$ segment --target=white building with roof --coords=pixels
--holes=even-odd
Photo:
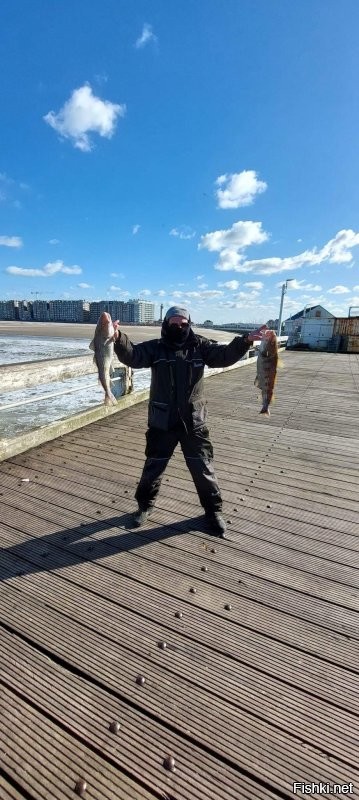
[[[333,314],[320,305],[305,306],[303,310],[293,315],[284,322],[284,335],[288,336],[287,348],[299,344],[307,345],[312,349],[326,350],[330,341],[333,336],[335,318]]]

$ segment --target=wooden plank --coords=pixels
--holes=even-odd
[[[343,482],[326,477],[321,479],[316,475],[303,476],[303,473],[291,473],[289,469],[272,467],[272,461],[268,461],[267,454],[263,451],[264,458],[257,458],[252,465],[232,455],[229,446],[215,449],[216,469],[219,475],[225,469],[236,476],[236,482],[239,478],[246,486],[252,478],[258,488],[264,489],[272,496],[278,492],[288,495],[288,488],[292,497],[301,497],[305,491],[306,496],[314,498],[316,502],[338,507],[337,500],[340,507],[356,510],[355,505],[359,500],[358,481],[352,482]],[[66,458],[60,459],[66,462],[70,469],[75,467],[71,460],[72,454],[77,454],[82,464],[86,465],[87,460],[86,456],[90,455],[98,461],[98,445],[109,458],[119,452],[119,448],[113,445],[113,435],[107,439],[101,439],[101,442],[96,442],[93,437],[87,444],[83,438],[77,449],[72,449],[77,446],[66,440]],[[116,433],[121,440],[121,461],[119,467],[124,463],[128,464],[144,462],[144,444],[140,436],[125,435],[122,429]],[[13,463],[21,465],[30,457],[26,454],[18,457]],[[108,466],[104,463],[101,467],[101,471],[110,473],[111,464],[109,460]],[[56,456],[53,452],[48,454],[46,463]]]
[[[6,778],[0,773],[0,795],[3,800],[24,800],[24,795],[20,793],[14,785]]]
[[[198,596],[198,601],[206,608],[226,619],[229,615],[224,613],[225,602],[233,603],[230,621],[240,623],[244,627],[317,656],[333,663],[356,670],[357,642],[349,638],[349,634],[330,633],[317,625],[261,605],[259,614],[258,604],[238,594],[238,579],[236,575],[229,580],[218,574],[212,564],[202,578],[201,564],[206,563],[204,558],[200,559],[192,566],[193,558],[185,561],[182,556],[182,562],[179,558],[172,566],[178,570],[182,569],[182,574],[173,571],[169,574],[163,570],[157,577],[157,587],[161,589],[161,580],[165,579],[170,582],[172,593],[180,599],[188,592],[189,576],[196,583]],[[27,575],[44,569],[44,556],[46,560],[46,570],[61,568],[61,576],[69,574],[71,579],[73,572],[71,567],[67,573],[68,558],[64,553],[53,550],[50,543],[29,542],[4,549],[0,575],[4,578],[16,576],[20,571]],[[130,586],[132,581],[117,579],[117,592],[114,596],[119,601],[121,596],[125,607],[132,607],[135,611],[137,601],[132,605],[127,596],[134,591],[137,599],[142,596],[139,587]],[[103,594],[107,579],[99,575],[97,584],[92,569],[85,580],[85,585]],[[140,567],[138,571],[146,581],[146,574],[152,572],[157,561],[155,545],[148,545],[146,549],[152,554],[153,562]],[[90,552],[95,553],[97,558],[103,558],[104,553],[101,540],[98,546],[95,540],[90,539],[85,542],[85,553],[90,546]],[[21,538],[5,532],[0,539],[3,545],[13,542],[21,542]],[[109,553],[111,567],[115,567],[116,561]],[[112,541],[117,540],[121,548],[121,536],[111,537]],[[62,595],[61,583],[56,592],[56,597]],[[52,576],[50,580],[57,584],[59,578]],[[27,581],[22,581],[22,586],[27,588]],[[143,598],[147,608],[149,599]],[[46,572],[42,579],[47,580]],[[168,567],[172,564],[169,558]],[[156,602],[161,602],[160,596]]]
[[[123,659],[119,645],[86,629],[86,636],[83,629],[67,617],[62,620],[50,610],[29,601],[24,611],[20,593],[7,589],[2,594],[2,611],[4,623],[25,634],[27,639],[40,643],[49,652],[77,667],[83,675],[92,676],[104,686],[142,708],[148,714],[174,727],[231,765],[290,797],[292,793],[292,783],[300,774],[305,782],[314,782],[319,773],[326,782],[346,783],[349,769],[352,782],[359,784],[359,774],[356,768],[341,761],[321,750],[308,744],[303,745],[303,740],[287,734],[242,710],[239,718],[236,708],[196,685],[195,691],[187,679],[172,675],[164,668],[152,665],[150,655],[134,655],[128,649]],[[139,672],[147,677],[145,687],[136,686],[135,679]],[[208,716],[209,697],[211,712]],[[165,650],[163,658],[168,656]]]
[[[289,566],[293,566],[306,572],[333,579],[344,585],[355,587],[359,587],[359,572],[354,568],[282,546],[250,537],[244,537],[240,532],[240,524],[231,526],[231,542],[235,541],[243,550]],[[84,509],[95,518],[100,515],[107,513],[108,494],[94,489],[90,495],[97,501],[88,501],[88,492],[70,481],[62,480],[61,484],[62,492],[58,486],[55,490],[56,482],[48,478],[42,486],[35,483],[23,484],[19,486],[16,478],[9,475],[2,475],[1,485],[17,489],[28,496],[35,497],[43,501],[59,504],[65,508],[79,512]],[[158,505],[178,515],[178,506],[176,499],[165,501],[162,497]],[[155,521],[159,514],[157,508],[151,516]],[[120,507],[123,508],[125,501],[121,502]],[[48,488],[45,484],[49,484],[54,488]],[[181,514],[183,520],[187,515]],[[191,513],[190,504],[187,510]],[[196,516],[195,507],[192,508]],[[128,511],[130,506],[126,503]]]
[[[237,566],[242,570],[241,583],[248,582],[248,574],[266,578],[280,585],[291,586],[309,595],[314,595],[349,608],[358,609],[358,603],[357,592],[326,579],[302,575],[298,570],[272,564],[258,557],[249,555],[239,551],[237,556],[231,545],[231,551],[221,550],[222,553],[229,552],[229,559],[238,558]],[[85,535],[84,524],[84,516],[46,504],[40,503],[41,513],[39,509],[39,504],[25,498],[24,502],[27,509],[35,515],[35,526],[22,521],[22,527],[30,533],[35,533],[40,520],[39,513],[44,516],[46,525],[46,520],[53,520],[60,525],[59,538],[64,525],[67,524],[74,535]],[[192,550],[192,542],[194,547],[198,547],[196,538],[191,535],[183,535],[183,525],[177,522],[173,524],[174,531],[182,535],[174,540],[170,538],[164,539],[164,543],[169,546],[177,546]],[[115,517],[94,523],[90,518],[86,517],[88,524],[88,531],[102,531],[112,524],[128,526],[128,514],[121,517]],[[148,538],[158,538],[158,533],[156,528],[152,534],[147,525],[146,531],[141,532]],[[10,506],[11,519],[15,519],[16,511],[14,506]],[[171,536],[171,530],[165,529],[161,538]],[[8,513],[9,509],[5,505],[4,514]],[[200,544],[207,547],[201,538]],[[16,503],[21,504],[18,497]]]
[[[241,679],[241,662],[256,669],[260,655],[261,671],[323,699],[328,700],[326,673],[330,668],[331,676],[331,693],[330,702],[340,708],[358,712],[359,706],[359,681],[355,659],[347,665],[349,670],[314,656],[302,649],[295,649],[273,638],[268,638],[249,628],[244,629],[228,614],[218,619],[226,599],[234,600],[228,593],[222,594],[221,604],[216,596],[213,601],[213,588],[209,591],[198,581],[196,586],[200,599],[190,600],[188,581],[183,583],[182,596],[174,600],[168,593],[158,599],[158,605],[165,603],[164,616],[149,606],[145,614],[146,604],[140,607],[139,621],[137,611],[129,611],[129,601],[124,600],[120,619],[111,604],[97,593],[95,598],[91,596],[92,615],[85,617],[89,600],[84,596],[77,601],[83,607],[79,608],[69,598],[82,591],[69,585],[59,591],[59,597],[48,594],[46,587],[48,578],[46,573],[29,576],[23,575],[20,582],[27,605],[37,599],[56,612],[72,617],[82,624],[91,626],[94,630],[110,637],[117,631],[120,643],[130,642],[130,649],[136,651],[141,657],[143,639],[152,631],[151,641],[148,646],[156,663],[160,663],[161,655],[158,651],[158,642],[167,639],[166,629],[173,628],[172,637],[177,641],[178,631],[191,640],[182,646],[179,641],[175,647],[169,669],[181,658],[191,658],[199,648],[202,654],[195,661],[195,674],[198,681],[203,671],[202,664],[209,662],[209,672],[215,674],[219,664],[228,677],[238,675],[239,684]],[[184,608],[185,622],[176,622],[175,611]],[[210,686],[213,682],[204,669],[203,686]],[[238,690],[230,678],[232,695],[236,699]],[[193,670],[190,664],[184,667],[184,675],[189,676]],[[140,599],[143,594],[134,587],[133,594]],[[159,620],[163,623],[164,629],[156,629]],[[2,579],[6,578],[6,570],[2,568]],[[187,606],[197,607],[197,612]],[[71,575],[77,570],[72,566]],[[146,621],[145,631],[143,617]]]
[[[358,386],[348,357],[284,353],[286,366],[279,375],[277,401],[268,421],[258,415],[257,395],[243,369],[210,379],[210,423],[217,473],[223,489],[226,516],[231,519],[228,541],[215,542],[203,526],[202,512],[182,455],[176,453],[168,468],[154,512],[142,530],[131,532],[129,512],[135,507],[133,492],[143,465],[147,407],[144,403],[56,440],[0,466],[1,545],[5,547],[0,576],[0,679],[19,709],[21,701],[33,713],[55,726],[61,739],[60,768],[66,767],[70,741],[75,753],[79,743],[117,771],[122,770],[152,795],[190,800],[190,784],[196,782],[198,759],[204,767],[198,797],[257,797],[292,796],[292,779],[323,780],[358,783],[358,752],[359,680],[357,662],[358,560]],[[101,729],[101,714],[117,706],[126,714],[128,740],[114,744]],[[170,744],[178,751],[178,772],[168,775],[159,763],[161,748]],[[29,758],[42,759],[33,735]],[[149,738],[141,782],[140,750]],[[147,675],[144,688],[134,684],[137,673]],[[29,787],[28,797],[40,799],[39,788]],[[29,734],[26,725],[19,742],[26,748]],[[40,787],[53,779],[45,770]],[[181,620],[174,616],[179,607],[184,611]],[[165,651],[158,647],[159,641],[168,642]],[[177,781],[166,789],[166,779]],[[335,364],[336,386],[331,383]],[[18,740],[9,749],[15,753]]]
[[[15,690],[58,724],[66,728],[74,739],[74,748],[78,740],[101,752],[117,767],[123,769],[141,782],[145,781],[155,793],[162,792],[166,797],[168,792],[175,790],[177,799],[192,800],[194,774],[202,795],[218,800],[231,799],[256,797],[261,800],[278,797],[272,791],[237,771],[189,741],[142,713],[139,708],[133,707],[103,688],[88,681],[76,674],[68,671],[26,643],[4,631],[0,631],[0,649],[1,679],[5,685]],[[177,765],[176,773],[171,776],[162,764],[167,754],[173,754]],[[120,732],[115,736],[108,731],[112,721],[120,721]]]
[[[112,800],[116,791],[116,800],[128,800],[129,796],[135,800],[149,800],[155,796],[88,747],[77,741],[75,750],[72,738],[64,729],[57,726],[2,684],[0,696],[0,715],[2,723],[0,727],[0,743],[3,767],[11,774],[18,785],[37,799],[66,800],[75,797],[74,790],[78,779],[84,779],[88,786],[87,796],[94,800]],[[37,747],[40,732],[41,746]]]
[[[266,502],[262,522],[245,526],[245,509],[244,500],[238,502],[238,508],[232,493],[224,488],[222,493],[227,506],[231,501],[232,509],[227,511],[235,525],[240,522],[241,532],[250,535],[253,530],[258,538],[267,539],[301,551],[319,555],[324,554],[325,558],[354,566],[358,565],[359,538],[351,534],[343,534],[338,538],[338,532],[303,523],[301,527],[302,536],[298,532],[298,526],[285,525],[288,532],[295,536],[287,535],[279,528],[277,520],[272,525],[273,509],[272,501],[268,510]],[[71,477],[74,493],[78,485],[81,492],[92,492],[93,489],[112,494],[117,493],[121,494],[125,488],[130,489],[133,496],[135,489],[135,482],[131,483],[125,471],[116,470],[116,481],[111,470],[106,471],[108,478],[99,475],[87,464],[83,464],[80,473],[75,468]],[[57,477],[67,480],[71,479],[68,466],[62,464],[58,466],[53,458],[51,474],[43,460],[28,457],[26,473],[30,481],[42,485],[53,486]],[[176,477],[174,489],[165,478],[161,491],[161,497],[174,498],[178,495],[181,499],[181,492],[186,490],[188,501],[194,506],[197,499],[195,488],[189,480]],[[12,464],[8,474],[16,475],[20,478],[24,474],[22,465]]]
[[[308,493],[299,489],[295,491],[284,486],[278,492],[265,483],[264,487],[251,485],[251,475],[244,476],[238,471],[230,472],[215,461],[216,472],[220,484],[226,486],[229,491],[235,492],[237,496],[245,493],[249,494],[258,505],[275,501],[276,507],[285,506],[285,514],[290,513],[294,518],[308,520],[314,519],[314,524],[328,525],[338,530],[347,530],[359,533],[358,517],[355,503],[339,499],[335,503],[331,497],[320,498],[316,492]],[[70,452],[63,453],[62,464],[70,464],[75,459],[80,463],[81,459],[86,463],[91,456],[96,462],[99,470],[99,452],[105,452],[107,463],[111,463],[116,455],[118,459],[118,447],[113,450],[113,459],[111,452],[103,449],[103,442],[98,442],[96,455],[95,445],[92,453],[80,445],[71,447]],[[137,456],[135,452],[127,453],[121,451],[121,467],[139,480],[145,457]],[[189,473],[182,457],[176,452],[166,470],[166,475],[173,477],[186,478]],[[262,463],[267,464],[266,459],[262,459]]]
[[[265,578],[256,574],[255,565],[260,569],[261,560],[254,558],[253,576],[250,572],[251,565],[244,560],[242,554],[227,547],[214,547],[190,535],[178,532],[178,536],[157,541],[159,536],[147,529],[132,532],[128,552],[121,546],[121,557],[111,561],[111,568],[126,576],[130,576],[151,586],[161,586],[171,578],[166,572],[167,567],[197,577],[204,563],[211,567],[210,574],[211,582],[256,602],[315,623],[323,627],[355,638],[359,636],[356,611],[359,611],[359,599],[356,591],[325,580],[306,580],[295,569],[284,575],[276,568]],[[47,519],[42,519],[30,513],[32,509],[25,500],[22,505],[17,497],[17,507],[0,504],[0,513],[3,519],[11,517],[11,529],[3,526],[4,541],[13,543],[12,552],[20,557],[28,557],[32,542],[21,534],[41,539],[44,549],[49,544],[73,556],[68,561],[78,558],[91,561],[92,545],[101,538],[104,558],[114,555],[119,548],[111,545],[112,537],[109,529],[110,521],[106,523],[106,535],[103,525],[84,525],[80,518],[73,514],[63,517],[63,512],[53,512],[48,505],[44,511]],[[159,568],[154,572],[152,565],[146,563],[153,560]],[[105,567],[103,557],[98,565]],[[208,573],[204,573],[201,579],[206,580]],[[324,599],[317,599],[315,592]],[[151,551],[148,546],[152,541]]]
[[[81,484],[89,489],[96,488],[123,496],[125,491],[133,496],[137,481],[129,476],[129,470],[124,468],[116,468],[116,480],[111,469],[102,468],[99,476],[96,465],[91,465],[88,459],[81,462],[81,469],[78,461],[64,465],[62,459],[50,454],[46,457],[27,456],[26,467],[37,482],[40,478],[41,473],[62,478],[70,479],[76,484]],[[272,526],[272,507],[270,515],[265,511],[265,524],[257,522],[251,523],[246,517],[250,495],[246,501],[239,501],[240,507],[235,510],[236,504],[232,492],[224,486],[222,492],[226,512],[236,519],[238,513],[240,517],[241,531],[250,535],[254,533],[259,536],[262,532],[269,531],[274,536],[276,531],[293,533],[295,538],[288,536],[288,544],[292,541],[296,549],[303,549],[300,545],[308,546],[307,538],[318,540],[357,552],[359,548],[359,537],[352,534],[342,534],[338,537],[338,532],[314,525],[302,522],[300,529],[301,535],[298,534],[298,524],[283,517]],[[186,491],[188,498],[195,500],[196,496],[195,487],[189,479],[180,477],[173,471],[173,476],[168,469],[161,488],[161,495],[168,496],[173,496],[171,485],[174,479],[177,492]],[[23,468],[24,464],[16,459],[16,465]],[[12,465],[8,473],[12,474]]]

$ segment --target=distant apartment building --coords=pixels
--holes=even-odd
[[[104,312],[110,313],[112,320],[117,320],[124,321],[124,307],[126,304],[122,301],[115,301],[108,300],[104,301],[92,302],[89,305],[89,321],[96,324],[100,316]]]
[[[35,321],[50,321],[49,310],[49,301],[35,301],[31,303],[32,309],[32,319]]]
[[[15,305],[15,301],[11,300],[12,301],[0,301],[0,320],[16,320],[16,314],[17,306]]]
[[[57,300],[48,302],[49,310],[49,315],[48,319],[51,321],[64,322],[83,322],[84,315],[83,302],[82,300]]]
[[[152,324],[155,320],[155,303],[134,299],[126,301],[118,300],[104,300],[90,303],[79,300],[55,300],[47,301],[43,300],[27,301],[0,301],[0,319],[9,320],[61,322],[70,322],[77,323],[88,322],[96,324],[100,316],[104,311],[110,313],[113,320],[118,320],[124,324]]]
[[[24,321],[31,321],[32,319],[32,305],[30,302],[26,301],[19,301],[18,306],[18,308],[19,320]]]
[[[155,304],[151,302],[141,301],[138,302],[139,310],[139,323],[145,324],[149,324],[155,321]]]
[[[118,320],[124,324],[148,324],[155,321],[155,304],[150,302],[140,301],[136,299],[127,301],[115,301],[109,300],[90,303],[89,316],[90,322],[96,324],[102,312],[106,312],[110,314],[113,320]]]

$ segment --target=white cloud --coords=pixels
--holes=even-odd
[[[144,289],[140,291],[139,294],[140,295],[150,296],[152,294],[151,290],[147,289]]]
[[[123,290],[119,287],[115,285],[111,285],[110,287],[110,291],[118,292],[122,292]]]
[[[205,277],[202,273],[202,275],[197,275],[196,278],[197,280],[201,280]]]
[[[21,237],[13,236],[0,236],[0,245],[12,248],[18,248],[22,247],[23,243]]]
[[[51,239],[50,241],[49,239],[49,244],[54,245],[56,245],[60,243],[61,242],[57,239]]]
[[[132,227],[132,231],[133,235],[136,235],[140,229],[141,226],[138,224],[137,224]]]
[[[151,25],[145,23],[140,37],[136,41],[135,46],[137,50],[143,47],[151,41],[157,41],[157,37],[154,34]]]
[[[209,299],[222,296],[224,292],[217,290],[205,290],[201,291],[196,291],[182,292],[182,296],[186,298],[192,298]]]
[[[238,221],[232,225],[230,229],[214,231],[201,237],[198,249],[205,249],[212,251],[219,252],[226,249],[236,252],[254,244],[259,244],[268,240],[268,234],[262,230],[262,223],[250,221]]]
[[[269,275],[284,272],[289,272],[295,269],[298,269],[306,265],[316,265],[326,262],[338,264],[345,263],[352,261],[352,256],[351,249],[359,244],[359,234],[349,229],[339,231],[333,239],[332,239],[319,250],[316,247],[311,250],[307,250],[296,256],[283,258],[269,258],[244,261],[241,265],[241,269],[236,271],[253,271],[258,274]],[[218,265],[217,269],[222,268]]]
[[[323,255],[322,260],[327,260],[331,263],[346,263],[352,261],[352,255],[350,251],[353,247],[359,245],[359,234],[350,229],[339,231],[334,238],[325,245],[320,252]]]
[[[57,114],[51,110],[43,119],[61,136],[69,139],[73,142],[74,146],[84,152],[92,151],[92,144],[88,133],[97,133],[102,137],[111,138],[115,130],[117,118],[125,115],[126,109],[125,105],[114,104],[109,101],[104,101],[94,95],[90,85],[86,84],[78,89],[74,90],[70,98],[64,105]]]
[[[319,285],[315,285],[308,283],[304,280],[299,281],[295,279],[292,279],[289,288],[295,290],[300,290],[321,291],[322,287]],[[275,285],[277,287],[281,287],[283,282],[281,281]]]
[[[189,240],[195,237],[196,233],[196,232],[191,229],[190,227],[186,226],[180,226],[179,228],[175,228],[171,229],[169,235],[180,238],[180,239],[185,240]]]
[[[206,289],[208,286],[208,284],[204,283],[202,283],[197,286],[201,289]]]
[[[259,282],[253,281],[255,282],[248,282],[244,283],[244,286],[250,288],[257,290],[259,290],[263,289],[264,284],[263,283],[258,281]]]
[[[174,291],[170,293],[170,297],[177,299],[197,299],[202,301],[207,300],[214,298],[220,297],[224,294],[223,291],[217,290],[207,290],[209,289],[201,291],[186,291],[188,292],[180,291]]]
[[[167,293],[163,290],[159,290],[155,292],[154,291],[154,296],[165,297]]]
[[[216,181],[216,185],[222,187],[216,191],[219,207],[225,209],[251,205],[254,201],[255,196],[263,192],[268,188],[265,182],[258,180],[256,171],[250,170],[245,170],[240,173],[226,174],[219,177]]]
[[[237,280],[232,280],[230,281],[229,281],[217,284],[219,285],[219,286],[227,288],[234,291],[237,290],[240,284],[239,283]]]
[[[353,291],[359,291],[359,285],[357,285],[353,287]]]
[[[6,268],[6,272],[10,274],[29,277],[48,277],[60,272],[66,274],[81,274],[82,270],[79,266],[75,265],[71,267],[66,267],[62,261],[57,261],[55,262],[50,262],[41,269],[24,268],[13,266]]]
[[[248,272],[251,270],[242,266],[244,259],[243,255],[238,254],[235,250],[224,248],[220,254],[218,262],[215,265],[215,269],[222,271]]]
[[[258,297],[259,293],[258,291],[254,290],[250,291],[252,292],[244,292],[242,291],[238,293],[235,298],[237,300],[253,300]]]
[[[76,285],[80,288],[85,289],[93,288],[93,286],[87,283],[79,283]]]
[[[350,293],[350,290],[344,286],[340,285],[338,285],[328,290],[328,293],[333,294],[345,294]]]

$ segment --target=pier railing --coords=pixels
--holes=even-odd
[[[59,413],[59,418],[45,425],[39,424],[36,409],[40,403],[54,403],[65,395],[86,394],[90,396],[94,389],[99,386],[97,379],[97,369],[93,360],[93,355],[88,355],[4,365],[0,365],[0,460],[4,459],[68,432],[102,418],[138,401],[133,392],[133,371],[122,364],[115,358],[113,362],[114,372],[111,385],[113,393],[117,400],[117,404],[113,406],[104,406],[103,397],[98,402],[91,400],[86,408],[78,413]],[[6,434],[5,414],[20,414],[25,406],[33,406],[34,411],[31,429],[9,438]],[[44,386],[44,392],[31,391]],[[87,376],[90,378],[88,383],[80,380]]]

